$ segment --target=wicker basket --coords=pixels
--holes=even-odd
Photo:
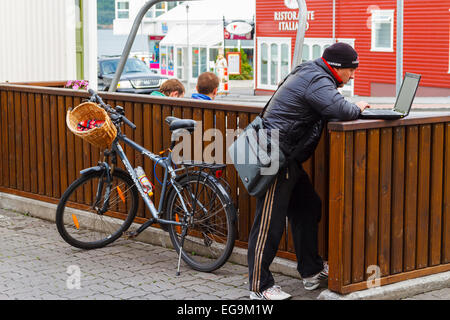
[[[73,134],[85,140],[95,146],[104,149],[109,148],[117,134],[117,130],[110,118],[105,110],[94,103],[90,102],[86,102],[79,105],[72,110],[68,110],[66,118],[66,122],[69,129]],[[85,131],[78,131],[77,128],[78,123],[85,120],[92,120],[90,119],[102,120],[104,121],[103,126]]]

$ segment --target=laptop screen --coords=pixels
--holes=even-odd
[[[419,83],[420,79],[420,75],[410,73],[406,73],[402,85],[398,94],[394,109],[394,110],[403,114],[409,113],[410,108],[414,99]]]

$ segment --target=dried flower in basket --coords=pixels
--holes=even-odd
[[[85,90],[87,89],[89,85],[89,81],[85,80],[70,80],[66,83],[65,88],[71,88],[75,90],[79,90],[80,89]]]

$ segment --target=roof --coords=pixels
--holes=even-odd
[[[209,25],[204,24],[200,25],[189,25],[189,45],[212,46],[217,44],[223,41],[223,30],[221,25],[217,24]],[[183,46],[187,46],[187,28],[186,24],[179,24],[170,29],[168,33],[165,37],[160,43],[160,46],[175,45]]]
[[[189,21],[200,21],[204,22],[208,20],[222,21],[225,16],[226,21],[233,20],[245,20],[250,21],[254,19],[256,7],[255,0],[203,0],[199,1],[185,2],[170,10],[156,19],[156,21],[163,22],[183,21],[184,22],[187,20],[186,5],[189,5]]]

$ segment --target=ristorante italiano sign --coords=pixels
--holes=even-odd
[[[274,13],[274,21],[279,23],[278,24],[278,30],[281,31],[294,31],[298,29],[299,16],[299,12],[297,11],[277,11],[275,12]],[[306,30],[310,29],[309,28],[309,22],[314,20],[315,19],[314,15],[315,11],[308,11],[307,14],[307,19]]]

